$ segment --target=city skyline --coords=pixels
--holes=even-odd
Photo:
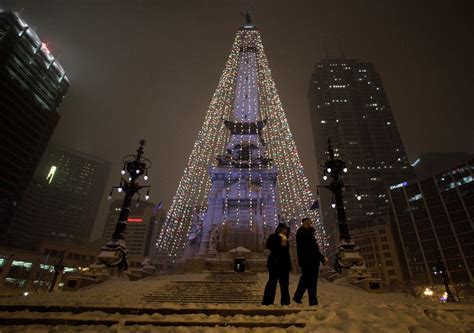
[[[113,163],[109,186],[119,181],[121,157],[130,151],[143,136],[147,141],[147,156],[155,162],[150,174],[153,200],[157,202],[163,199],[167,210],[173,196],[229,51],[228,37],[243,20],[238,14],[249,6],[248,2],[231,1],[222,3],[216,1],[188,2],[147,2],[81,3],[5,1],[1,8],[22,11],[22,15],[60,59],[71,81],[71,88],[60,111],[62,117],[54,134],[53,141],[84,152],[100,156]],[[326,57],[326,47],[330,56],[340,56],[340,45],[348,57],[374,63],[380,73],[410,160],[426,151],[466,151],[472,154],[472,140],[469,129],[472,118],[468,93],[472,87],[472,48],[467,48],[464,41],[469,40],[469,18],[461,5],[451,4],[438,5],[431,2],[415,5],[405,12],[403,4],[390,6],[373,3],[358,7],[350,3],[332,5],[302,1],[295,4],[283,1],[278,3],[260,2],[254,5],[254,20],[261,30],[273,75],[313,192],[318,181],[306,93],[311,73],[317,61]],[[109,202],[104,197],[96,228],[102,229]],[[424,134],[422,141],[419,135],[420,129]]]

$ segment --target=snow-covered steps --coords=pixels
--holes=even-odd
[[[65,326],[69,327],[74,326],[106,326],[110,327],[115,325],[128,327],[137,325],[138,326],[169,327],[185,327],[190,328],[205,327],[248,328],[279,328],[286,329],[292,327],[297,328],[301,328],[305,327],[305,323],[297,322],[258,322],[237,320],[207,321],[185,320],[177,321],[155,320],[110,320],[78,319],[65,317],[61,318],[31,318],[31,314],[25,317],[9,318],[0,318],[0,328],[3,326],[27,326],[31,325],[60,326]]]
[[[229,316],[241,315],[252,316],[282,316],[300,313],[303,309],[293,308],[265,307],[251,308],[253,307],[230,307],[228,308],[216,306],[196,307],[179,307],[175,306],[167,307],[114,307],[106,306],[63,306],[19,305],[0,305],[0,313],[17,313],[25,311],[29,312],[46,313],[63,313],[80,314],[88,312],[98,312],[106,314],[137,315],[177,315],[202,314],[208,316],[214,315]]]
[[[37,325],[54,326],[90,326],[127,327],[147,325],[157,327],[179,327],[196,328],[200,327],[245,328],[275,328],[286,329],[291,327],[298,328],[304,328],[306,324],[298,316],[300,310],[292,309],[244,309],[200,308],[190,309],[168,308],[146,308],[142,309],[122,308],[99,308],[93,309],[80,307],[62,307],[62,311],[57,307],[29,307],[18,308],[6,312],[3,307],[0,312],[0,332],[2,327],[18,325],[27,326]],[[112,312],[116,310],[120,312]]]
[[[146,294],[142,299],[149,304],[166,302],[179,303],[202,303],[207,304],[211,303],[222,304],[261,304],[262,289],[258,282],[258,278],[256,273],[214,272],[213,272],[206,276],[206,278],[201,280],[192,280],[188,281],[184,280],[174,281],[169,282],[166,288],[161,288],[152,293]]]

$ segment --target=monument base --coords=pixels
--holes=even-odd
[[[176,267],[176,273],[202,273],[203,271],[218,272],[267,272],[267,256],[263,253],[241,252],[218,252],[209,256],[199,256],[183,258],[178,263]]]

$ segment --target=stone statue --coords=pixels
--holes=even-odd
[[[217,245],[218,233],[218,229],[215,225],[210,232],[209,250],[210,252],[216,251]]]
[[[253,23],[251,22],[252,18],[249,9],[248,11],[247,9],[246,13],[242,13],[241,11],[241,15],[246,19],[246,24],[250,25],[251,24]]]

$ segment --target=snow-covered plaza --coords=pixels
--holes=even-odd
[[[116,278],[76,292],[60,292],[3,298],[1,304],[0,322],[4,325],[0,332],[299,332],[441,332],[472,332],[474,328],[474,305],[464,304],[436,303],[399,293],[369,293],[352,286],[328,282],[323,279],[319,280],[318,288],[319,306],[307,307],[307,299],[303,297],[303,304],[292,304],[288,306],[280,306],[278,292],[273,306],[263,306],[259,304],[267,277],[264,273],[246,273],[243,280],[235,280],[219,277],[220,282],[210,274],[191,274],[158,276],[132,282]],[[290,293],[295,291],[298,276],[293,274],[290,278]],[[229,272],[228,277],[237,276]]]

